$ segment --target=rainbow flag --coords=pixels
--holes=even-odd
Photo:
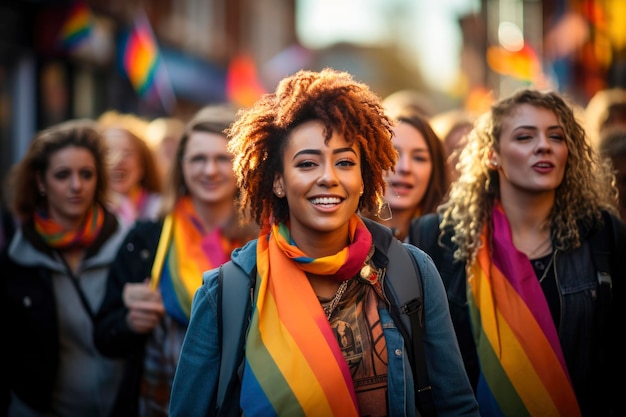
[[[234,57],[231,61],[228,68],[226,79],[226,94],[229,101],[243,107],[251,106],[255,101],[261,97],[266,91],[259,79],[257,69],[253,58],[247,54],[243,53]]]
[[[530,82],[534,82],[540,77],[542,69],[540,60],[533,48],[526,44],[518,51],[511,51],[499,46],[490,46],[487,51],[487,62],[490,68],[498,73],[510,76],[519,80]]]
[[[59,35],[59,44],[65,49],[71,50],[75,49],[84,43],[90,36],[93,26],[93,15],[90,9],[85,2],[79,1],[74,3],[72,7],[68,10],[67,16],[61,28]]]
[[[133,26],[122,41],[122,66],[135,90],[139,93],[140,96],[145,96],[148,91],[154,86],[156,74],[159,62],[159,55],[157,43],[147,19],[143,14],[136,18]]]
[[[508,221],[500,203],[493,208],[493,245],[490,241],[486,225],[481,236],[483,245],[478,252],[476,261],[472,267],[473,277],[468,280],[468,304],[480,366],[477,398],[483,416],[504,416],[577,417],[581,415],[565,361],[556,329],[545,297],[528,258],[514,246]]]
[[[163,107],[166,111],[170,111],[175,104],[176,100],[166,69],[160,55],[156,38],[145,13],[141,13],[135,18],[133,26],[121,39],[119,50],[119,61],[131,84],[140,97],[147,99],[155,98],[160,100]]]

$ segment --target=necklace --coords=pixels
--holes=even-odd
[[[348,284],[348,280],[344,280],[341,284],[330,301],[321,304],[327,318],[329,320],[347,288]]]
[[[550,258],[549,262],[548,262],[542,275],[539,280],[540,285],[543,282],[547,275],[554,262],[556,251],[555,251]]]
[[[539,245],[530,253],[526,256],[530,259],[533,259],[534,255],[536,254],[540,255],[542,252],[542,248],[544,251],[547,247],[546,248],[546,243],[550,243],[551,241],[551,236],[548,236],[546,240],[545,240]]]

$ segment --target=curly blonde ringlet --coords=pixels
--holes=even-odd
[[[283,173],[282,157],[289,134],[293,128],[306,121],[319,119],[325,126],[325,141],[329,141],[334,131],[344,135],[348,143],[357,143],[361,152],[361,165],[364,191],[359,202],[358,210],[374,211],[381,205],[385,187],[384,172],[395,169],[397,154],[391,142],[393,121],[386,116],[379,97],[365,84],[355,81],[349,73],[328,68],[316,72],[303,70],[285,78],[279,83],[274,93],[266,94],[250,107],[239,111],[236,120],[227,131],[229,138],[229,151],[235,156],[233,165],[240,190],[239,209],[241,213],[248,212],[258,224],[264,227],[273,222],[284,222],[288,220],[289,210],[286,199],[278,199],[273,192],[274,173]]]
[[[494,104],[490,111],[480,117],[468,137],[468,141],[460,156],[459,163],[460,177],[451,187],[448,201],[437,209],[442,216],[442,231],[448,227],[454,230],[452,241],[456,244],[455,259],[465,262],[466,266],[472,266],[481,243],[480,237],[484,224],[491,225],[492,209],[499,196],[499,179],[497,171],[489,167],[488,160],[490,150],[499,150],[503,122],[523,103],[553,111],[563,129],[569,154],[563,180],[556,190],[555,202],[545,226],[549,227],[555,248],[566,251],[581,246],[580,226],[596,229],[602,222],[601,208],[616,214],[617,198],[614,176],[607,161],[599,157],[588,141],[584,128],[577,120],[571,106],[557,92],[543,92],[532,89],[522,89]]]

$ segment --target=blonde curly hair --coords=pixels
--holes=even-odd
[[[289,210],[286,199],[279,199],[272,193],[275,172],[283,172],[282,157],[289,134],[295,127],[308,120],[319,120],[325,125],[326,143],[330,140],[333,132],[342,133],[349,142],[357,144],[361,151],[361,161],[364,192],[360,200],[358,209],[372,211],[380,206],[385,188],[384,171],[395,170],[397,154],[391,142],[393,121],[385,114],[380,98],[365,84],[355,81],[349,73],[328,68],[316,72],[303,70],[285,78],[278,84],[275,92],[262,96],[253,106],[240,110],[235,121],[227,131],[229,151],[235,156],[233,164],[240,190],[239,210],[243,214],[248,212],[260,226],[267,226],[272,222],[280,223],[288,220]]]
[[[617,194],[614,177],[607,159],[601,159],[588,141],[584,128],[577,120],[571,106],[557,92],[543,92],[529,88],[520,90],[494,104],[489,112],[482,115],[469,135],[467,144],[461,153],[459,163],[460,177],[451,187],[448,201],[437,210],[442,216],[441,230],[453,229],[452,241],[457,247],[454,254],[455,260],[464,261],[467,267],[473,264],[478,250],[482,243],[480,238],[483,227],[487,223],[491,236],[492,210],[499,197],[499,181],[498,172],[489,168],[487,163],[490,150],[499,151],[503,122],[519,105],[526,104],[551,110],[555,113],[564,131],[569,154],[562,183],[556,189],[555,202],[547,220],[555,248],[566,251],[579,247],[581,243],[581,227],[588,229],[599,227],[602,223],[602,208],[616,214]]]

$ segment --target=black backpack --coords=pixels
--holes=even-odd
[[[230,260],[220,267],[219,274],[218,320],[218,331],[221,347],[221,356],[218,390],[215,407],[215,416],[240,416],[239,400],[240,379],[243,368],[243,347],[249,321],[256,280],[256,267],[248,274]],[[424,333],[422,283],[419,267],[414,258],[402,242],[392,238],[387,251],[388,261],[386,277],[387,294],[392,306],[390,313],[396,323],[403,323],[397,326],[405,339],[415,383],[415,399],[419,414],[424,417],[436,415],[427,370],[423,342]],[[415,279],[406,276],[406,271],[415,271]],[[225,274],[228,278],[223,280]]]

